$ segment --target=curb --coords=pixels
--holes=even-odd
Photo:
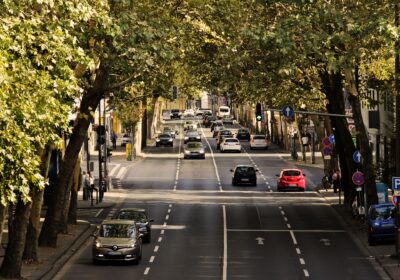
[[[78,237],[74,240],[72,244],[61,252],[60,252],[55,261],[51,264],[47,265],[43,268],[37,272],[33,274],[32,279],[43,280],[49,280],[54,279],[55,276],[66,263],[79,249],[82,245],[95,230],[97,228],[93,225],[87,223],[87,227],[80,233]]]
[[[318,191],[318,195],[328,202],[327,203],[331,206],[330,207],[331,211],[333,212],[335,216],[337,216],[339,221],[342,225],[344,227],[350,230],[347,232],[351,238],[355,243],[355,244],[365,255],[370,256],[370,259],[375,261],[375,263],[371,263],[376,271],[382,278],[383,279],[389,279],[394,280],[394,279],[377,257],[372,257],[373,255],[367,246],[366,247],[364,241],[359,238],[354,228],[338,210],[327,200],[325,196],[324,196]]]

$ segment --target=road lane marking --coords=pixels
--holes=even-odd
[[[307,270],[305,269],[303,269],[303,270],[305,277],[310,277],[310,276]]]
[[[162,239],[164,238],[160,237],[158,239],[159,244],[161,241],[162,243]]]
[[[298,244],[294,234],[293,230],[291,230],[289,231],[293,241],[294,245],[297,245]]]
[[[163,235],[165,232],[165,230],[161,230],[160,234]],[[153,228],[154,228],[154,227],[153,226]]]
[[[284,217],[285,222],[289,222],[288,221],[287,217]]]
[[[303,258],[298,259],[300,260],[301,265],[305,265],[305,262]]]
[[[282,210],[281,209],[281,213],[284,217],[285,216],[285,212]]]
[[[287,224],[287,226],[290,230],[291,229],[291,225],[289,224]]]
[[[96,213],[95,217],[97,217],[101,214],[104,209],[103,207],[102,209],[101,209]]]
[[[223,190],[221,184],[221,180],[219,174],[217,165],[215,160],[214,153],[210,144],[205,134],[202,126],[200,126],[202,133],[203,137],[205,140],[209,148],[211,156],[213,162],[214,168],[218,183],[219,187],[219,191],[222,192]]]
[[[167,223],[165,221],[163,224],[163,227],[166,227],[167,225]]]
[[[116,176],[117,178],[122,179],[124,179],[122,178],[126,175],[127,169],[126,167],[121,167],[121,168],[117,175]]]
[[[121,165],[122,164],[116,164],[113,168],[108,175],[111,177],[112,177],[117,170]]]
[[[169,204],[169,208],[173,207],[172,206],[172,204]]]
[[[159,248],[159,246],[157,244],[154,249],[154,252],[158,252]]]
[[[289,232],[308,233],[346,233],[346,231],[344,230],[307,230],[281,229],[227,229],[227,231],[234,232]]]
[[[169,220],[169,215],[166,215],[165,220]]]
[[[298,248],[296,248],[296,251],[299,256],[301,253],[300,249]]]
[[[152,263],[154,262],[155,256],[151,256],[149,262]]]
[[[169,210],[166,212],[171,213],[171,209],[167,209]]]
[[[223,239],[224,237],[223,244],[224,242],[223,253],[223,267],[222,280],[227,280],[227,227],[226,214],[226,210],[225,205],[222,205],[223,215],[223,222],[224,234]]]
[[[144,275],[148,275],[150,268],[151,267],[146,267],[145,272],[144,270]]]

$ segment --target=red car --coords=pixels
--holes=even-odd
[[[278,178],[277,183],[277,187],[278,191],[291,190],[296,190],[305,191],[306,185],[305,173],[304,175],[301,169],[283,169],[280,173],[280,175],[276,175]]]

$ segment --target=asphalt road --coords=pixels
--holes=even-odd
[[[322,171],[313,167],[303,168],[308,180],[306,192],[276,193],[276,175],[281,169],[291,166],[274,151],[264,150],[250,151],[248,143],[243,143],[243,153],[222,154],[217,150],[215,140],[210,137],[209,129],[203,129],[203,142],[207,152],[205,160],[183,160],[181,154],[183,141],[178,136],[173,147],[149,147],[146,151],[147,157],[129,168],[116,191],[125,194],[125,199],[115,209],[101,213],[93,222],[99,222],[106,217],[111,218],[119,207],[144,207],[154,221],[152,243],[143,245],[143,258],[139,265],[117,264],[93,265],[91,259],[92,240],[88,240],[84,245],[58,274],[56,279],[183,279],[327,279],[382,279],[374,264],[358,246],[329,205],[314,189],[322,176]],[[232,187],[230,168],[242,163],[255,165],[260,171],[257,187]],[[180,122],[170,122],[178,126]]]

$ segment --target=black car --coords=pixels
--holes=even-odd
[[[156,139],[156,147],[162,146],[162,145],[166,146],[170,146],[173,147],[173,136],[172,138],[171,134],[166,134],[167,133],[163,134],[159,134],[157,138]]]
[[[198,141],[197,142],[201,141],[201,137],[199,133],[196,131],[188,131],[185,135],[184,140],[184,144],[188,143],[189,142],[194,142]]]
[[[116,216],[116,219],[129,220],[134,220],[139,228],[140,235],[141,233],[143,242],[148,243],[150,243],[151,239],[151,223],[155,221],[154,220],[148,218],[146,210],[141,208],[124,208],[119,211]]]
[[[249,131],[246,129],[239,129],[237,133],[236,138],[239,140],[246,141],[250,141],[251,136]]]
[[[172,119],[180,119],[181,117],[181,113],[179,109],[172,109],[170,113],[171,120]]]
[[[211,121],[211,125],[210,127],[212,133],[215,129],[215,127],[219,126],[223,126],[223,125],[222,121],[217,120],[212,122]]]
[[[205,117],[204,115],[203,121],[203,125],[206,127],[210,127],[212,123],[213,122],[217,120],[218,119],[214,116],[210,115],[206,115]]]
[[[222,130],[218,132],[217,141],[216,139],[217,143],[217,149],[221,148],[220,147],[221,141],[222,143],[223,138],[229,137],[229,138],[233,137],[233,135],[231,131],[229,130]]]
[[[252,166],[250,165],[237,165],[235,169],[233,169],[229,170],[234,173],[232,179],[232,185],[235,186],[239,184],[249,184],[253,186],[257,186],[257,179],[256,172],[258,172],[259,171]]]

